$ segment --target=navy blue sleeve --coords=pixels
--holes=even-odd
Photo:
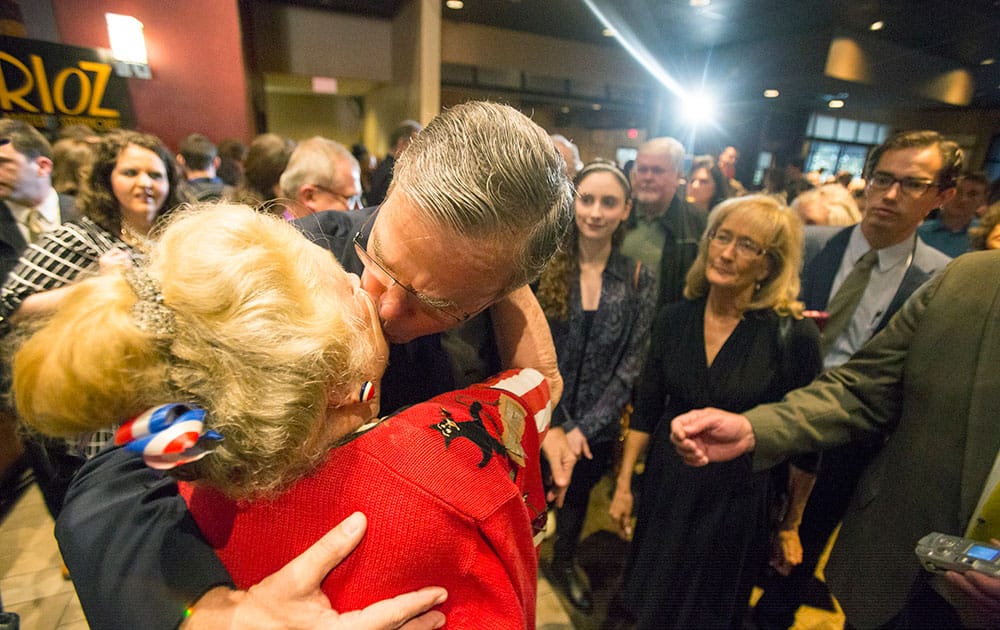
[[[147,467],[139,455],[116,448],[104,451],[83,466],[72,483],[56,525],[56,536],[90,627],[96,630],[126,629],[173,630],[184,620],[185,609],[210,589],[220,585],[233,586],[232,580],[213,550],[203,539],[181,496],[175,479]]]

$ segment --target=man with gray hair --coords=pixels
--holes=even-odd
[[[349,150],[338,142],[320,136],[316,136],[299,143],[291,155],[288,163],[279,180],[279,185],[286,204],[285,216],[289,219],[300,218],[325,210],[346,210],[360,208],[361,185],[360,180],[360,166]]]
[[[564,136],[560,134],[552,134],[550,137],[566,164],[566,173],[569,180],[573,181],[580,170],[582,170],[583,166],[577,145],[572,142]]]
[[[389,366],[380,384],[383,415],[479,377],[481,370],[519,364],[523,356],[540,354],[535,348],[551,346],[548,326],[527,284],[538,275],[559,244],[572,217],[572,189],[564,174],[563,163],[545,131],[508,106],[470,101],[439,114],[399,158],[390,194],[380,208],[315,213],[297,222],[310,239],[333,252],[347,270],[362,274],[361,283],[374,300],[390,347]],[[56,535],[71,567],[82,567],[76,586],[85,610],[99,616],[100,627],[176,628],[191,602],[197,601],[185,627],[243,627],[238,621],[252,614],[255,627],[354,628],[398,627],[409,615],[400,615],[394,626],[342,621],[311,597],[326,571],[285,570],[269,577],[248,592],[229,590],[232,582],[210,547],[200,539],[174,481],[146,468],[141,459],[111,449],[90,462],[73,487]],[[557,482],[564,490],[575,458],[557,427],[549,431],[543,446]],[[490,317],[527,322],[520,339],[497,338],[493,344]],[[329,569],[343,549],[315,549],[304,562]],[[562,384],[553,355],[538,368],[546,375],[557,401]],[[442,353],[441,331],[457,329],[457,342]]]
[[[682,299],[687,271],[697,256],[699,239],[706,226],[707,216],[690,208],[682,196],[676,194],[681,180],[685,148],[675,138],[657,137],[640,145],[631,177],[635,208],[628,220],[628,229],[621,248],[622,253],[639,261],[658,274],[658,307]]]

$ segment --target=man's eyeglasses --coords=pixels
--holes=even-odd
[[[355,236],[353,240],[355,249],[367,272],[371,273],[377,282],[387,288],[397,284],[415,300],[421,311],[436,320],[450,325],[464,322],[483,309],[479,309],[473,313],[463,311],[455,305],[444,300],[423,295],[397,279],[377,260],[368,251],[368,242],[371,229],[371,224],[376,214],[372,214],[361,229]]]
[[[872,189],[881,191],[890,189],[894,184],[899,183],[901,191],[911,197],[919,197],[926,193],[931,187],[938,187],[941,185],[931,180],[908,177],[897,178],[891,173],[880,171],[876,171],[871,177],[869,181],[869,185]]]
[[[726,247],[735,241],[735,250],[737,254],[745,258],[751,258],[760,256],[766,253],[767,249],[759,245],[751,239],[746,237],[736,237],[730,232],[723,230],[722,231],[714,230],[708,234],[709,241],[713,241],[722,246]]]
[[[313,184],[313,187],[329,194],[344,201],[347,210],[360,209],[362,206],[360,194],[351,196],[347,196],[331,189],[327,187],[316,184]]]

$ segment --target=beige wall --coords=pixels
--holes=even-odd
[[[413,118],[425,124],[440,111],[440,52],[441,0],[409,0],[394,19],[367,18],[301,7],[261,3],[254,7],[255,33],[268,33],[253,43],[259,72],[304,77],[316,76],[367,81],[367,88],[363,95],[364,111],[352,117],[348,99],[312,94],[306,90],[296,94],[267,92],[264,98],[269,130],[294,137],[305,137],[320,134],[348,144],[362,141],[379,157],[388,151],[388,137],[401,121]]]
[[[260,3],[254,7],[255,23],[254,32],[267,35],[258,38],[253,44],[258,72],[266,72],[341,78],[352,77],[380,81],[392,81],[392,62],[393,22],[386,19],[359,17],[341,13],[301,7]]]
[[[365,99],[364,140],[370,150],[381,158],[389,150],[389,136],[402,120],[413,119],[426,125],[440,110],[440,50],[441,8],[439,0],[410,0],[392,22],[392,82],[372,90]]]
[[[626,85],[645,85],[652,81],[650,75],[619,46],[600,46],[478,25],[444,20],[442,24],[441,53],[442,62],[498,69],[512,69],[543,76]]]
[[[289,137],[297,141],[319,135],[335,140],[349,147],[362,137],[362,126],[363,122],[361,108],[357,100],[349,97],[329,95],[313,95],[291,94],[268,92],[265,97],[265,104],[268,115],[269,131]]]

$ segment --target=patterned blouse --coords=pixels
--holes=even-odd
[[[32,294],[56,289],[97,273],[99,256],[115,248],[122,248],[134,253],[132,249],[118,237],[111,234],[86,216],[77,220],[65,223],[55,230],[44,235],[39,242],[29,246],[7,278],[0,292],[0,336],[6,335],[11,329],[9,318],[20,306],[23,301]],[[68,442],[73,447],[79,448],[80,454],[92,457],[109,441],[113,433],[106,431],[99,431]]]
[[[644,363],[655,306],[656,283],[653,272],[644,265],[639,266],[637,284],[635,279],[636,263],[616,250],[610,256],[603,272],[600,300],[590,326],[586,326],[578,275],[569,287],[569,313],[566,321],[549,320],[558,357],[558,366],[564,380],[564,394],[553,415],[552,423],[568,432],[578,426],[590,443],[613,439],[624,405],[631,400],[633,385]]]

